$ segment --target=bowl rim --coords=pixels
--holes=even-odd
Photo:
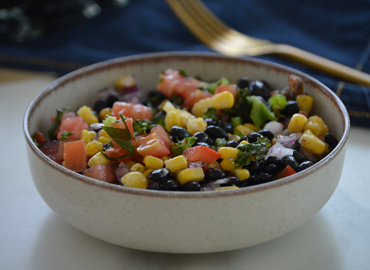
[[[350,126],[350,119],[347,111],[344,105],[337,95],[326,86],[314,78],[302,72],[286,66],[268,61],[249,57],[244,58],[240,57],[226,56],[211,52],[188,52],[177,51],[173,52],[163,52],[140,54],[116,58],[100,62],[80,68],[57,79],[44,88],[30,103],[25,112],[23,122],[23,130],[27,143],[34,154],[53,169],[58,171],[69,177],[86,184],[117,192],[125,194],[136,194],[153,197],[174,198],[203,198],[242,195],[269,190],[275,188],[295,182],[313,173],[318,169],[324,166],[339,154],[345,146],[349,136]],[[332,100],[341,113],[344,128],[343,135],[338,144],[327,156],[312,166],[308,169],[296,174],[277,180],[257,185],[232,190],[214,191],[191,192],[177,191],[165,191],[145,189],[138,189],[126,187],[97,180],[69,170],[53,161],[41,152],[32,141],[31,135],[28,131],[29,123],[36,106],[51,92],[55,90],[59,87],[84,75],[98,72],[107,68],[127,64],[143,61],[176,58],[181,58],[183,59],[193,57],[217,60],[241,62],[246,62],[250,65],[261,66],[280,70],[301,76],[306,83],[310,83],[321,91]]]

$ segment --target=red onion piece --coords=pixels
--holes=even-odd
[[[269,151],[265,156],[264,159],[266,160],[269,158],[267,157],[273,156],[278,157],[279,159],[283,159],[281,158],[288,155],[293,155],[293,149],[287,148],[286,148],[282,145],[279,143],[277,143],[271,147]]]
[[[126,163],[121,162],[114,172],[117,179],[121,184],[121,178],[125,175],[130,172],[129,168],[124,164]]]
[[[264,129],[271,131],[275,136],[281,134],[283,131],[284,127],[282,123],[275,121],[271,121],[269,122],[265,125]]]
[[[289,148],[294,144],[297,138],[296,137],[296,133],[292,133],[294,134],[290,134],[289,136],[285,136],[278,140],[277,143],[279,143],[284,146],[284,147]]]
[[[285,136],[288,136],[290,134],[288,130],[289,129],[286,129],[282,131],[284,132],[280,133]]]
[[[188,168],[195,168],[204,167],[208,165],[209,164],[203,161],[197,161],[195,162],[191,162],[188,164]]]

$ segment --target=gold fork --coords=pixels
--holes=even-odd
[[[283,44],[278,44],[265,40],[251,37],[243,34],[229,27],[221,21],[199,0],[166,0],[172,9],[193,34],[204,43],[219,53],[232,56],[256,56],[268,54],[276,54],[287,57],[301,63],[349,82],[370,86],[370,75],[360,71],[319,56],[289,45]]]

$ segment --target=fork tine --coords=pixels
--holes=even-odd
[[[204,43],[208,45],[211,45],[214,41],[216,37],[208,32],[204,27],[200,27],[198,20],[194,15],[192,11],[188,6],[186,1],[176,0],[167,0],[168,3],[173,10],[193,34]]]

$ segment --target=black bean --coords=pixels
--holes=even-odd
[[[115,93],[111,93],[111,95],[110,93],[106,99],[106,107],[112,107],[114,103],[114,102],[119,101],[119,96],[117,92],[117,94]]]
[[[297,161],[295,160],[294,156],[287,155],[289,156],[284,156],[281,160],[283,164],[288,165],[295,171],[297,172],[299,169],[299,165]]]
[[[196,133],[192,136],[197,138],[197,140],[196,140],[194,145],[196,145],[201,142],[205,143],[209,137],[205,132],[198,132]]]
[[[247,77],[241,77],[243,78],[239,78],[237,82],[237,86],[242,89],[249,87],[250,81],[249,83],[249,78]]]
[[[162,180],[169,179],[171,175],[171,173],[168,169],[164,168],[160,168],[162,169],[157,169],[153,171],[149,174],[149,177],[152,181],[157,182],[161,182]]]
[[[106,105],[106,99],[102,98],[101,98],[97,100],[96,100],[93,106],[92,110],[98,112],[99,112],[103,109],[109,106]]]
[[[207,124],[207,126],[216,125],[217,125],[217,121],[216,121],[211,118],[207,118],[205,119],[204,119]]]
[[[305,155],[298,151],[294,150],[293,151],[293,156],[298,163],[301,164],[303,162],[308,160],[308,159]]]
[[[230,186],[235,185],[240,182],[240,179],[238,177],[234,176],[227,177],[228,181],[225,183],[220,185],[224,187],[225,186]]]
[[[283,115],[288,116],[292,116],[294,114],[299,112],[300,111],[300,107],[298,103],[296,101],[290,100],[292,101],[287,101],[287,105],[286,106],[282,112]]]
[[[266,82],[256,80],[258,81],[252,81],[249,86],[250,92],[251,95],[260,96],[267,100],[269,99],[271,90],[269,86]]]
[[[274,156],[271,156],[267,158],[266,163],[267,164],[273,164],[277,166],[278,168],[283,169],[283,167],[285,167],[282,162],[280,158],[279,160],[279,158]]]
[[[252,175],[251,174],[250,178],[249,178],[243,181],[247,181],[246,185],[244,186],[249,186],[256,185],[272,181],[273,179],[271,175],[267,173],[260,173]]]
[[[197,182],[189,182],[185,184],[182,187],[182,191],[191,191],[195,192],[196,191],[200,191],[201,187],[201,185]]]
[[[299,166],[299,171],[305,170],[306,169],[312,166],[313,164],[314,166],[314,163],[310,161],[306,161],[302,162]]]
[[[291,145],[291,149],[293,149],[297,151],[299,151],[299,150],[301,146],[299,142],[299,140],[296,140],[292,146]]]
[[[242,136],[238,142],[239,143],[241,143],[243,141],[248,141],[248,137],[246,136],[243,137]]]
[[[174,141],[177,142],[181,142],[184,138],[189,137],[192,135],[184,128],[177,126],[173,126],[170,131],[170,134]]]
[[[181,186],[177,179],[165,179],[160,182],[159,185],[158,189],[160,190],[173,191],[180,190]]]
[[[260,133],[256,132],[251,132],[253,133],[248,134],[247,139],[248,137],[248,142],[251,143],[252,143],[256,142],[259,137],[263,137],[262,136]]]
[[[265,163],[263,159],[259,159],[261,160],[257,160],[251,161],[248,165],[244,165],[243,168],[249,170],[250,174],[255,174],[263,171],[266,163]]]
[[[227,133],[231,133],[233,132],[233,128],[231,122],[226,121],[226,122],[220,120],[217,122],[217,126],[221,128],[227,132]]]
[[[269,130],[262,130],[258,131],[258,133],[267,138],[271,141],[274,137],[274,134]]]
[[[221,128],[217,126],[211,126],[213,125],[209,126],[205,129],[205,133],[207,133],[207,134],[211,139],[216,140],[218,138],[223,138],[227,140],[228,138],[228,133],[224,130]]]
[[[331,133],[327,133],[325,136],[325,142],[329,144],[330,148],[333,149],[337,146],[338,142],[337,138],[333,135]]]
[[[235,140],[231,140],[226,143],[226,147],[230,147],[235,148],[237,147],[239,143]]]
[[[205,172],[205,176],[204,180],[207,182],[213,182],[219,179],[221,179],[225,177],[225,173],[219,169],[217,168],[210,168]]]
[[[265,172],[269,174],[273,177],[282,170],[276,165],[274,164],[267,164],[264,169],[265,169]]]

